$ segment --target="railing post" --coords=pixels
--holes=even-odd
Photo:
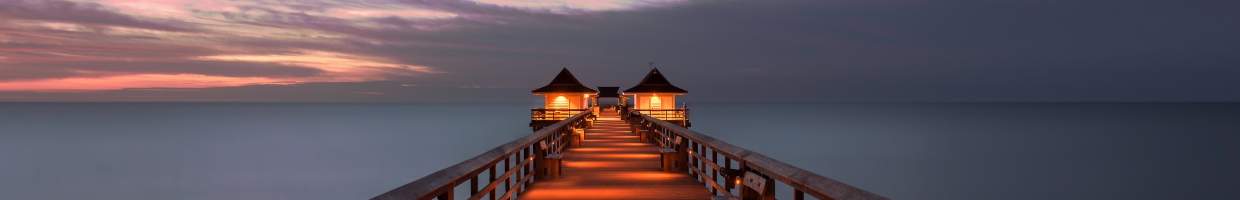
[[[490,186],[489,184],[493,184],[496,179],[496,166],[498,166],[494,163],[491,163],[489,173],[488,181],[488,186]],[[490,200],[495,200],[496,198],[496,189],[491,189],[489,194],[490,198]]]
[[[470,196],[476,196],[478,192],[478,176],[476,175],[472,175],[470,181]]]
[[[546,141],[550,141],[553,139],[549,139],[538,142],[538,148],[534,148],[533,152],[534,160],[533,159],[534,175],[535,179],[545,179],[547,171],[547,166],[545,162],[546,155],[548,148],[553,148],[551,144]]]
[[[673,143],[672,144],[676,149],[676,155],[679,162],[677,162],[676,169],[682,172],[688,170],[689,152],[688,154],[689,148],[687,144],[689,138],[680,137],[676,137],[669,129],[663,128],[664,132],[673,138]]]
[[[699,159],[695,159],[702,153],[697,150],[697,143],[691,140],[687,140],[686,145],[687,143],[687,147],[688,152],[686,155],[686,164],[687,168],[691,169],[689,175],[696,180],[700,180],[701,176],[697,171]]]
[[[724,181],[725,185],[726,192],[730,194],[732,193],[732,189],[734,186],[735,182],[736,182],[734,177],[731,177],[725,176],[724,179],[729,179]],[[724,169],[731,170],[732,166],[732,160],[728,157],[725,154],[725,164]]]
[[[445,191],[438,196],[437,195],[436,199],[441,200],[453,200],[454,198],[454,189],[453,191],[450,187],[447,191]]]

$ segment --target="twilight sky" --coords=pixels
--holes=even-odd
[[[654,61],[672,82],[690,91],[689,101],[1240,101],[1240,31],[1240,1],[1095,0],[749,0],[559,0],[555,1],[453,0],[281,1],[165,0],[0,0],[0,101],[247,101],[520,102],[529,100],[529,90],[543,85],[562,67],[568,67],[589,86],[632,86],[649,70],[647,63]]]

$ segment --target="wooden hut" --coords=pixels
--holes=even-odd
[[[670,122],[679,123],[684,126],[688,127],[688,120],[687,109],[682,105],[677,105],[679,97],[687,93],[687,91],[671,84],[657,68],[652,68],[650,72],[635,86],[623,91],[623,94],[632,99],[631,109],[638,112]]]
[[[567,68],[563,68],[550,83],[542,87],[532,90],[532,93],[543,97],[543,107],[531,109],[531,126],[537,129],[548,124],[562,120],[593,107],[592,103],[598,93],[599,92],[589,87],[584,86]]]

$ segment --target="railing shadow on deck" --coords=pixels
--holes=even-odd
[[[793,199],[804,199],[804,193],[808,193],[817,199],[852,200],[887,199],[887,198],[779,161],[766,156],[731,144],[640,112],[630,112],[624,118],[632,124],[636,132],[642,135],[643,140],[658,145],[677,165],[686,164],[674,170],[687,172],[704,185],[720,199],[775,199],[775,179],[794,189]],[[733,160],[739,163],[737,169],[732,166]],[[721,153],[724,158],[719,160]]]
[[[555,156],[561,153],[567,145],[573,128],[580,128],[585,126],[593,113],[588,110],[582,110],[571,117],[540,129],[528,136],[511,141],[472,158],[433,173],[373,198],[371,200],[440,199],[454,199],[456,186],[468,182],[469,186],[469,199],[473,200],[487,198],[491,199],[510,199],[517,195],[535,181],[536,177],[544,173],[542,160],[549,155]],[[479,185],[479,178],[485,170],[489,172],[486,185]],[[501,161],[504,168],[497,168]],[[502,186],[503,190],[498,189]]]

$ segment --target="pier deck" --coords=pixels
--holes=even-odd
[[[779,161],[692,130],[687,106],[677,106],[676,98],[688,92],[672,84],[654,67],[639,84],[620,93],[618,87],[601,87],[597,90],[584,86],[565,68],[547,85],[530,91],[544,99],[544,106],[530,109],[530,125],[534,133],[500,145],[483,153],[376,196],[371,200],[454,200],[458,195],[470,200],[555,199],[705,199],[774,200],[778,196],[776,187],[791,189],[791,199],[802,200],[808,196],[823,200],[883,200],[887,198]],[[599,105],[598,97],[617,98],[617,105]]]
[[[652,144],[640,142],[639,136],[632,132],[627,123],[619,118],[618,114],[614,110],[600,112],[593,126],[585,131],[585,138],[582,146],[569,148],[563,162],[564,169],[562,178],[537,183],[522,195],[520,199],[696,199],[710,199],[711,193],[698,182],[684,173],[667,172],[661,171],[658,148]]]
[[[589,110],[584,109],[569,117],[550,123],[530,124],[536,129],[532,134],[495,147],[491,150],[372,198],[372,200],[424,200],[429,199],[452,200],[459,196],[469,200],[554,199],[715,199],[776,200],[777,186],[791,189],[791,197],[780,197],[798,200],[808,197],[827,200],[883,200],[887,198],[779,161],[686,128],[686,123],[673,123],[639,111],[619,113],[612,109]]]

